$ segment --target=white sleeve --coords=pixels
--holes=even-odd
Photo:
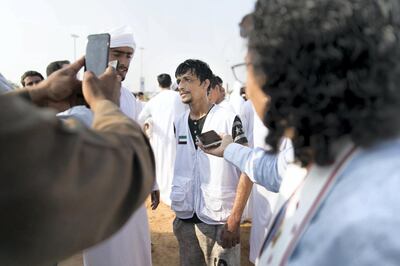
[[[138,116],[138,122],[142,127],[146,121],[151,115],[151,101],[149,101],[144,107],[141,111]]]

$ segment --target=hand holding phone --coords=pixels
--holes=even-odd
[[[197,136],[197,139],[202,145],[205,149],[213,147],[217,147],[221,144],[222,140],[222,139],[214,130],[210,130]]]
[[[232,142],[233,144],[233,140],[231,135],[230,135],[227,134],[222,136],[222,141],[220,145],[218,146],[214,146],[207,148],[205,148],[200,142],[198,145],[205,153],[219,157],[223,157],[225,150]]]

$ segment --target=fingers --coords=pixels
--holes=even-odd
[[[151,192],[151,206],[152,210],[154,210],[158,207],[159,203],[159,190],[158,190]]]
[[[206,152],[206,150],[203,145],[200,141],[197,141],[196,144],[202,151]]]
[[[232,136],[228,134],[223,134],[219,135],[221,136],[223,142],[226,143],[232,143],[233,141]]]
[[[110,75],[116,73],[115,67],[114,69],[112,66],[108,66],[105,71],[104,74]]]
[[[99,78],[102,79],[109,77],[113,78],[114,79],[115,77],[116,81],[116,82],[120,83],[122,80],[121,76],[117,74],[116,70],[111,66],[108,66],[105,71]]]
[[[231,248],[235,246],[240,243],[240,237],[235,235],[235,233],[232,233],[228,231],[225,231],[224,236],[225,234],[225,238],[222,243],[222,247],[225,248]]]
[[[155,202],[157,201],[151,203],[151,205],[152,210],[158,209],[157,208],[159,204],[159,202]]]
[[[72,70],[75,74],[79,72],[80,69],[84,66],[85,62],[85,58],[83,56],[76,61],[69,65],[66,69],[68,69]]]
[[[84,74],[83,79],[83,83],[87,83],[91,84],[97,80],[97,79],[96,75],[92,72],[90,71],[86,71]]]
[[[228,231],[226,223],[223,229],[222,229],[220,238],[221,242],[221,246],[225,249],[231,248],[235,246],[240,243],[240,230],[236,230],[233,232]]]
[[[231,235],[229,231],[227,231],[226,227],[224,227],[221,234],[221,238],[222,242],[221,246],[224,248],[231,248],[232,244],[232,242]]]

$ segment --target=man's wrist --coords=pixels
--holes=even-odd
[[[94,112],[97,112],[95,111],[103,108],[100,106],[111,104],[115,104],[109,100],[108,100],[105,98],[96,98],[95,100],[91,100],[90,103],[88,102],[89,105],[91,110]]]
[[[233,232],[238,229],[239,226],[240,228],[241,216],[242,215],[238,215],[234,213],[233,213],[228,217],[227,222],[227,230],[231,232]]]

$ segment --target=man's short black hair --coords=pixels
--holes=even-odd
[[[159,85],[162,88],[169,88],[171,86],[172,82],[171,78],[169,74],[164,73],[159,75],[158,74],[157,78]]]
[[[200,60],[194,59],[189,59],[180,64],[176,70],[175,75],[176,78],[188,72],[190,72],[194,75],[199,79],[201,83],[208,79],[211,83],[211,81],[213,77],[213,73],[210,68],[208,64]]]
[[[400,23],[399,19],[400,7],[397,0],[378,1],[368,0],[258,0],[250,19],[252,26],[242,23],[242,35],[247,36],[249,56],[255,75],[266,78],[265,84],[261,84],[264,92],[271,97],[263,120],[270,132],[265,141],[277,152],[280,141],[287,129],[294,129],[293,143],[296,157],[305,165],[313,161],[320,165],[330,165],[335,157],[332,151],[332,143],[343,137],[349,137],[358,146],[368,146],[382,140],[396,136],[400,130]]]
[[[21,77],[21,80],[20,81],[23,87],[25,87],[25,84],[24,79],[27,77],[38,76],[42,79],[40,80],[44,80],[44,78],[39,72],[31,70],[28,70],[30,71],[26,71]]]
[[[223,80],[218,76],[213,76],[213,79],[212,77],[210,88],[213,89],[217,86],[217,85],[222,86],[223,82]]]
[[[46,69],[46,73],[47,77],[51,75],[54,72],[60,69],[66,64],[70,64],[70,61],[66,60],[59,60],[61,61],[56,61],[52,62],[48,65]]]

